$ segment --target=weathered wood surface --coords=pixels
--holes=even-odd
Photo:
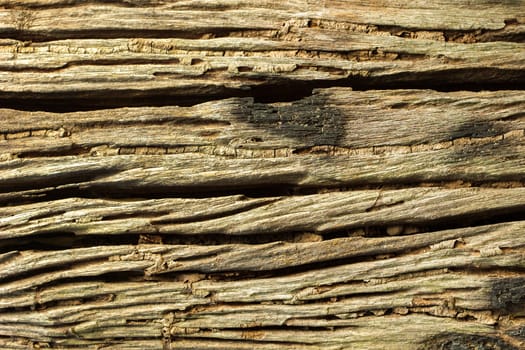
[[[523,85],[525,62],[523,0],[495,4],[490,1],[441,1],[430,4],[422,1],[407,5],[402,2],[352,1],[303,1],[278,3],[254,1],[176,1],[119,1],[106,3],[77,1],[7,1],[0,11],[0,32],[5,39],[0,40],[0,99],[60,99],[65,97],[90,100],[84,104],[111,104],[103,96],[126,100],[123,105],[136,102],[136,97],[163,98],[170,95],[176,105],[197,96],[248,94],[253,90],[258,94],[273,96],[264,86],[287,85],[301,83],[316,86],[327,84],[377,86],[399,85],[410,86],[432,82],[437,85],[478,84],[482,83]]]
[[[63,155],[69,152],[77,154],[105,154],[150,153],[154,154],[198,152],[210,154],[243,157],[272,157],[286,155],[319,145],[338,146],[332,150],[341,153],[378,154],[383,152],[398,153],[439,149],[451,149],[471,145],[518,145],[525,128],[525,95],[524,91],[464,92],[445,93],[428,90],[385,90],[353,91],[349,88],[315,89],[313,96],[286,103],[255,103],[252,98],[234,98],[195,105],[190,107],[126,108],[67,113],[29,112],[1,109],[3,120],[0,126],[0,154],[6,159],[11,152],[19,156],[57,153]]]
[[[525,349],[525,32],[524,1],[290,1],[0,0],[0,348],[5,349],[326,349]]]

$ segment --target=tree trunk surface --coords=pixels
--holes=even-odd
[[[416,1],[294,0],[290,1],[184,0],[0,0],[0,348],[5,349],[289,349],[510,350],[525,349],[525,1],[454,0]]]

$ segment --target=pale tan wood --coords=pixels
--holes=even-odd
[[[56,232],[65,232],[80,236],[86,235],[153,234],[201,235],[212,234],[237,235],[270,235],[292,233],[308,233],[325,234],[346,232],[351,233],[359,229],[366,234],[361,228],[376,227],[383,228],[383,234],[403,235],[403,226],[418,227],[452,221],[451,226],[462,220],[472,220],[482,215],[489,218],[503,212],[509,214],[520,213],[525,205],[525,188],[502,189],[476,188],[453,189],[431,188],[412,188],[399,190],[375,190],[340,192],[302,196],[250,199],[240,196],[199,199],[163,199],[140,201],[126,201],[92,200],[77,198],[26,205],[12,206],[0,210],[2,231],[0,238],[9,239],[37,235],[41,237]],[[393,228],[401,225],[399,232],[391,232]]]
[[[59,0],[55,1],[37,0],[3,0],[0,5],[9,7],[1,13],[5,19],[3,30],[32,30],[37,33],[58,35],[55,31],[84,31],[117,29],[123,32],[137,30],[178,30],[197,33],[202,29],[209,30],[214,28],[241,29],[273,29],[282,25],[281,21],[289,19],[308,19],[325,18],[344,22],[412,28],[469,30],[484,29],[503,29],[506,20],[514,19],[523,20],[522,6],[524,1],[508,1],[501,3],[495,3],[489,0],[472,2],[466,0],[456,1],[446,0],[429,2],[415,1],[408,3],[401,1],[334,1],[330,0],[319,2],[297,0],[278,3],[271,1],[244,1],[228,0],[211,2],[207,1],[118,1],[106,4],[80,1]],[[27,16],[19,15],[24,9],[32,20],[25,20]],[[188,21],[194,21],[194,28],[188,27]],[[60,16],[61,21],[54,20]]]
[[[438,78],[449,84],[485,82],[518,84],[522,83],[525,60],[523,0],[497,5],[490,2],[444,1],[430,5],[422,2],[406,4],[381,2],[293,1],[277,5],[255,1],[225,1],[212,4],[208,1],[170,2],[108,3],[62,2],[50,3],[15,1],[0,11],[0,32],[6,36],[0,47],[0,98],[60,98],[67,94],[70,98],[91,98],[103,105],[108,92],[116,98],[164,96],[169,95],[178,100],[193,96],[227,95],[246,92],[253,88],[276,84],[299,84],[332,81],[338,84],[412,84],[423,78],[428,82]]]
[[[287,267],[307,265],[313,262],[327,261],[364,256],[372,256],[406,254],[406,251],[415,251],[426,256],[439,256],[441,250],[450,251],[445,255],[450,258],[456,253],[464,257],[460,264],[471,264],[467,258],[469,252],[479,259],[506,259],[505,252],[516,258],[524,242],[517,234],[523,229],[523,221],[509,224],[502,224],[465,229],[455,229],[417,234],[408,239],[399,237],[377,238],[345,238],[307,243],[289,243],[279,242],[256,246],[246,245],[232,245],[204,246],[200,247],[173,245],[106,246],[101,250],[96,247],[44,252],[15,252],[4,258],[2,277],[12,279],[16,276],[51,268],[58,269],[49,276],[45,274],[13,282],[3,287],[2,292],[9,300],[9,293],[15,288],[22,290],[44,283],[54,278],[61,279],[74,276],[102,275],[109,272],[143,270],[148,275],[177,271],[197,271],[207,273],[233,270],[246,271],[278,270]],[[368,272],[371,278],[378,278],[373,271],[374,262],[360,264],[369,265]],[[387,261],[388,266],[395,267],[398,261]],[[383,266],[381,273],[387,273],[382,262],[378,262],[379,266]],[[409,257],[423,262],[424,257]],[[69,266],[64,270],[60,270],[65,263]],[[313,271],[310,275],[315,276],[317,272]],[[70,264],[78,264],[74,269]],[[458,245],[463,248],[454,250]],[[318,281],[325,277],[317,277]],[[7,301],[3,306],[8,306]]]
[[[499,280],[513,288],[520,288],[522,281],[516,274],[508,274],[503,278],[495,276],[473,276],[459,272],[479,265],[485,268],[524,267],[523,251],[511,250],[513,246],[522,247],[523,243],[515,239],[516,228],[499,225],[462,240],[462,246],[442,245],[426,250],[409,251],[390,259],[354,263],[277,277],[226,282],[201,280],[205,277],[187,275],[187,279],[175,284],[166,282],[114,283],[83,283],[42,290],[28,293],[29,303],[49,303],[49,299],[74,298],[74,295],[86,297],[93,293],[98,296],[90,303],[58,305],[38,314],[18,312],[4,314],[0,317],[5,330],[18,337],[32,328],[17,329],[15,325],[21,323],[28,324],[37,332],[50,339],[58,335],[57,331],[71,332],[87,339],[100,339],[109,336],[117,337],[130,329],[121,325],[122,318],[138,320],[135,327],[146,334],[154,334],[167,325],[157,320],[169,311],[174,313],[167,319],[169,332],[180,336],[236,339],[239,335],[226,329],[276,326],[286,324],[293,326],[296,319],[305,320],[304,326],[318,326],[319,316],[336,315],[338,320],[325,321],[324,327],[357,325],[361,322],[378,322],[379,327],[404,327],[402,322],[413,322],[410,317],[368,319],[359,314],[371,310],[379,315],[387,308],[402,315],[420,310],[438,316],[446,316],[440,323],[449,331],[466,329],[446,317],[473,317],[482,324],[470,323],[470,332],[475,329],[486,333],[496,321],[493,314],[483,311],[494,307],[504,314],[520,305],[504,294],[506,289],[498,289]],[[298,332],[296,340],[307,344],[322,333]],[[265,302],[261,305],[218,306],[214,304],[241,301],[245,303]],[[279,336],[282,331],[264,332],[267,340],[286,341]],[[364,328],[364,334],[340,332],[362,341],[370,335]],[[14,281],[11,288],[21,291],[28,288],[23,286],[23,281]],[[481,252],[491,246],[500,247],[500,252]],[[10,287],[4,286],[1,292],[10,299]],[[433,327],[423,327],[430,334],[440,332]],[[516,327],[515,321],[507,320],[506,327]],[[135,257],[141,260],[149,255],[140,253]],[[104,268],[92,267],[100,273],[108,272]],[[316,301],[316,304],[301,304],[305,300]],[[412,326],[419,330],[421,318]],[[83,275],[81,271],[70,270],[79,277]],[[291,304],[273,306],[267,302]],[[100,332],[101,323],[109,328]],[[429,316],[427,322],[439,322]],[[209,328],[225,329],[208,332]],[[67,324],[79,324],[72,329]],[[142,324],[140,320],[154,320]],[[404,337],[405,345],[411,339]],[[335,344],[342,341],[335,337]],[[118,259],[110,263],[117,265]]]
[[[364,1],[112,0],[0,0],[0,347],[4,349],[375,349],[431,350],[470,349],[521,349],[525,347],[525,244],[524,227],[525,122],[524,107],[525,30],[524,1]]]
[[[138,40],[95,40],[61,43],[35,43],[9,42],[3,45],[4,64],[0,71],[0,98],[55,98],[65,94],[73,98],[104,97],[110,90],[115,98],[122,98],[131,93],[140,96],[155,96],[167,94],[183,100],[184,96],[241,93],[255,87],[280,83],[300,83],[332,80],[358,84],[362,82],[412,83],[419,74],[427,80],[443,75],[453,71],[451,83],[486,81],[498,83],[509,81],[519,84],[525,64],[525,47],[523,43],[499,42],[468,44],[393,37],[380,35],[370,40],[370,34],[342,34],[330,32],[318,34],[326,43],[315,37],[305,39],[290,45],[287,40],[283,46],[262,42],[258,45],[251,39],[236,38],[203,40],[201,47],[189,40],[184,41],[164,40],[157,42],[153,39]],[[349,43],[347,47],[333,47],[335,41]],[[315,42],[312,47],[308,47],[308,40]],[[194,47],[185,47],[187,41]],[[323,55],[324,51],[333,54]]]
[[[329,157],[310,154],[296,157],[238,159],[195,154],[153,155],[133,155],[106,157],[78,157],[74,156],[12,160],[0,163],[0,177],[5,201],[20,198],[20,194],[12,190],[37,190],[32,195],[73,190],[90,191],[95,193],[132,194],[136,197],[149,193],[169,193],[174,194],[201,193],[207,191],[230,191],[241,188],[246,191],[272,185],[285,186],[297,188],[308,187],[339,186],[358,187],[364,184],[379,185],[383,184],[462,181],[478,183],[505,181],[515,181],[518,186],[523,180],[525,163],[523,137],[515,141],[490,144],[486,146],[427,151],[408,154],[387,154],[344,155]]]

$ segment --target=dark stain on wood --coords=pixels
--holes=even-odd
[[[511,126],[507,123],[507,124],[500,123],[493,121],[489,121],[471,120],[473,121],[466,122],[460,125],[457,129],[450,133],[450,140],[451,140],[463,137],[482,138],[487,137],[491,137],[503,134],[511,130]]]
[[[56,348],[181,349],[279,349],[500,350],[525,348],[525,277],[523,269],[525,217],[525,122],[524,17],[519,15],[525,1],[462,0],[430,2],[340,1],[272,1],[56,0],[0,0],[0,129],[0,349]]]
[[[522,327],[518,328],[512,329],[507,332],[507,334],[513,337],[519,338],[520,339],[525,340],[525,327]]]
[[[297,140],[303,142],[307,147],[323,145],[331,145],[335,146],[340,145],[341,141],[346,135],[345,124],[342,114],[337,108],[329,105],[325,95],[315,94],[301,100],[283,103],[268,104],[254,103],[252,112],[247,115],[242,115],[241,118],[245,118],[249,123],[262,129],[266,132]]]
[[[443,333],[427,339],[419,349],[422,350],[518,350],[518,348],[496,337],[470,334],[454,333]]]
[[[505,313],[515,313],[521,311],[525,311],[525,278],[507,278],[505,279],[498,279],[493,282],[491,292],[491,301],[492,307]]]

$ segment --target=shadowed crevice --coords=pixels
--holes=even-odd
[[[163,88],[142,90],[138,89],[67,91],[50,93],[28,92],[0,92],[0,105],[4,108],[31,111],[64,112],[87,111],[105,108],[173,106],[193,106],[205,102],[234,97],[252,97],[256,103],[267,103],[290,102],[311,97],[315,89],[338,87],[349,87],[356,91],[402,89],[429,89],[442,92],[469,91],[525,90],[525,70],[519,70],[492,68],[470,68],[425,72],[408,72],[376,77],[354,76],[329,80],[293,80],[280,78],[259,82],[254,86],[243,86],[239,88],[228,87],[223,85],[201,84],[193,88]]]

